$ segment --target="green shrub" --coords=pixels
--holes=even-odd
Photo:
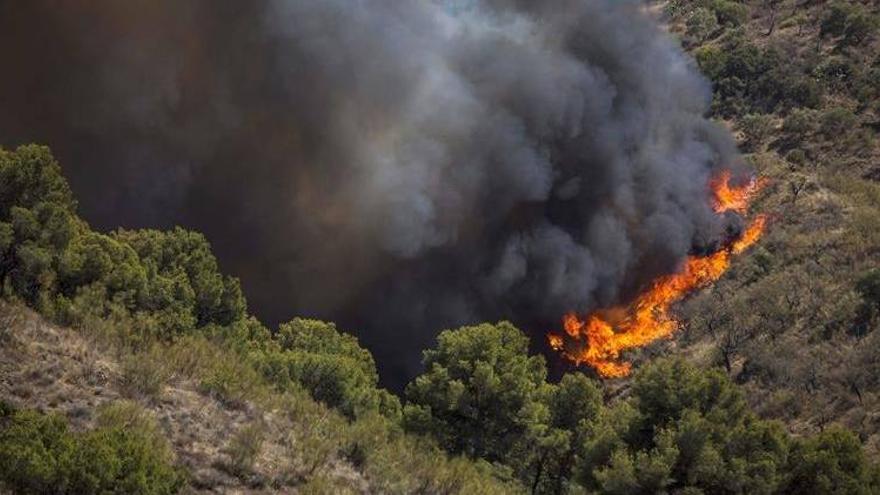
[[[235,408],[243,407],[247,400],[257,398],[263,394],[261,377],[249,363],[240,361],[238,357],[234,355],[222,356],[218,359],[212,362],[210,368],[206,370],[200,383],[200,388],[202,392],[209,395],[230,407]]]
[[[782,128],[783,135],[787,141],[793,144],[799,144],[805,141],[817,127],[817,112],[809,109],[795,109],[787,115],[783,121]]]
[[[789,479],[782,493],[793,494],[809,493],[818,495],[875,493],[880,488],[877,467],[870,464],[863,453],[861,445],[856,435],[839,427],[833,427],[812,437],[797,441],[792,450],[789,463]]]
[[[856,311],[856,316],[855,327],[852,332],[858,335],[863,335],[871,331],[880,319],[880,270],[876,269],[866,273],[859,278],[856,283],[855,288],[861,299],[861,302]]]
[[[841,107],[835,107],[822,113],[819,131],[827,140],[837,140],[842,136],[852,131],[857,122],[857,118],[853,112],[848,109]]]
[[[161,393],[171,376],[171,372],[164,359],[164,350],[154,346],[148,351],[126,356],[122,361],[121,370],[121,388],[126,395],[131,398],[145,397],[154,399],[160,397]]]
[[[707,45],[695,50],[694,55],[700,69],[704,75],[713,80],[718,80],[724,70],[727,63],[727,58],[726,53],[721,47],[713,45]]]
[[[716,18],[715,13],[708,9],[704,8],[697,8],[691,13],[686,22],[686,34],[698,44],[703,42],[711,36],[718,28],[718,22]]]
[[[239,476],[248,474],[252,471],[257,458],[262,448],[265,438],[265,426],[257,422],[245,426],[233,435],[225,449],[226,454],[230,457],[228,467],[232,473]]]
[[[133,231],[119,230],[113,236],[132,247],[145,265],[149,280],[149,286],[146,301],[147,309],[160,309],[183,299],[187,301],[198,327],[211,323],[227,325],[244,317],[246,306],[238,280],[221,274],[209,244],[202,234],[176,228],[170,231],[147,230]]]
[[[133,402],[120,402],[105,406],[98,411],[98,428],[80,435],[80,448],[73,467],[72,482],[73,493],[164,494],[176,493],[185,481],[181,471],[173,466],[173,454],[156,420]]]
[[[737,27],[747,22],[749,18],[750,12],[747,5],[733,1],[725,0],[715,0],[713,3],[713,9],[720,24],[730,27]]]
[[[341,420],[329,414],[325,410],[300,419],[295,423],[297,427],[292,428],[287,438],[287,446],[290,471],[288,475],[294,481],[301,481],[313,476],[324,468],[330,461],[335,453],[339,450],[342,430],[345,426]]]
[[[281,350],[266,352],[261,360],[261,367],[265,376],[283,389],[294,382],[311,393],[313,398],[338,409],[348,416],[353,417],[372,412],[379,411],[391,417],[400,416],[400,401],[388,392],[378,388],[378,374],[371,354],[359,345],[355,337],[338,331],[332,323],[297,318],[280,326],[276,338]]]
[[[75,438],[68,430],[66,421],[58,415],[44,415],[33,411],[23,410],[14,412],[6,411],[0,426],[0,479],[7,488],[23,494],[40,494],[63,490],[70,484],[70,473],[72,461],[77,449]]]
[[[748,150],[753,151],[758,151],[762,150],[770,136],[774,126],[773,120],[771,116],[762,114],[747,114],[738,122],[737,129],[744,136],[744,143]]]
[[[795,165],[801,166],[805,164],[808,159],[806,154],[804,150],[800,149],[793,149],[786,154],[786,160]]]
[[[82,433],[69,432],[65,419],[55,415],[47,415],[27,410],[5,412],[0,424],[0,482],[15,493],[30,494],[54,493],[67,494],[152,494],[158,495],[176,493],[182,485],[184,479],[180,471],[173,467],[173,455],[154,420],[132,403],[121,403],[108,406],[99,411],[98,428]]]
[[[878,27],[878,17],[860,4],[839,1],[831,4],[821,22],[820,29],[820,35],[824,37],[828,36],[841,38],[839,42],[841,46],[852,46],[862,44],[876,32]]]

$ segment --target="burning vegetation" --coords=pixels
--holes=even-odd
[[[628,376],[632,365],[620,359],[620,353],[626,350],[645,346],[659,339],[671,336],[678,327],[678,323],[670,311],[672,306],[693,291],[707,286],[718,280],[728,268],[733,256],[744,251],[758,241],[766,226],[766,215],[756,215],[740,236],[716,252],[704,256],[690,255],[678,272],[660,277],[652,282],[647,289],[628,305],[600,309],[584,316],[570,312],[563,317],[563,333],[548,333],[548,340],[551,347],[576,365],[585,364],[594,368],[600,376],[607,378]],[[731,173],[725,170],[710,182],[713,198],[713,210],[719,214],[730,211],[745,215],[754,196],[766,184],[764,178],[754,178],[741,186],[731,185]]]

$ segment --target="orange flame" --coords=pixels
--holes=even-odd
[[[731,175],[731,171],[725,170],[709,183],[714,196],[713,205],[713,210],[717,213],[723,213],[727,211],[733,211],[744,215],[748,209],[750,203],[753,197],[765,186],[767,182],[765,178],[753,178],[743,186],[737,187],[730,185]]]
[[[627,376],[630,372],[631,363],[619,361],[620,352],[644,346],[659,339],[669,337],[678,327],[678,323],[670,312],[672,306],[694,290],[708,286],[718,280],[728,268],[733,255],[741,253],[758,241],[765,229],[767,220],[766,216],[758,214],[739,238],[723,249],[706,256],[689,256],[679,272],[661,277],[655,280],[648,289],[627,306],[616,307],[597,311],[582,319],[572,311],[563,317],[563,329],[567,338],[557,333],[548,334],[549,346],[577,365],[586,364],[596,369],[599,375],[607,378]],[[744,213],[754,195],[764,183],[763,179],[754,179],[741,188],[729,188],[730,172],[724,171],[718,179],[711,182],[716,202],[715,211],[719,213],[730,210]]]

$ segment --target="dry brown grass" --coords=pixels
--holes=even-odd
[[[0,398],[17,406],[65,414],[74,429],[93,428],[99,407],[129,398],[154,416],[173,448],[177,459],[190,473],[190,487],[193,492],[230,493],[297,493],[299,484],[306,491],[332,486],[337,493],[367,493],[367,486],[360,474],[335,456],[336,451],[318,443],[290,445],[289,434],[300,425],[278,408],[295,403],[309,402],[303,421],[317,411],[327,411],[306,397],[284,399],[277,395],[270,398],[252,382],[252,374],[243,379],[232,376],[243,368],[228,363],[233,358],[203,339],[194,337],[168,347],[147,349],[135,354],[114,350],[101,333],[61,328],[48,323],[30,310],[15,304],[0,302]],[[322,463],[312,473],[322,473],[314,482],[309,476],[290,477],[291,467],[321,452]],[[219,374],[227,396],[201,392],[203,378]],[[217,371],[218,363],[227,362]],[[237,407],[229,407],[233,399]]]

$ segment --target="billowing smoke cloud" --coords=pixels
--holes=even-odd
[[[608,0],[449,0],[445,1],[335,0],[189,1],[0,1],[0,47],[5,75],[0,80],[0,142],[7,146],[30,140],[51,144],[67,169],[86,216],[99,227],[186,225],[206,232],[226,269],[242,277],[253,310],[272,323],[301,313],[340,321],[374,351],[387,383],[396,385],[415,371],[421,353],[439,329],[460,323],[507,318],[542,333],[566,310],[584,310],[624,298],[650,277],[673,268],[690,250],[710,248],[731,227],[718,220],[708,207],[706,185],[714,168],[739,165],[730,137],[703,117],[711,92],[682,51],[643,13],[640,3]]]

